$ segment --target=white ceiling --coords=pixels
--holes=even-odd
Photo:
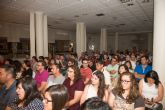
[[[128,7],[128,3],[121,3],[121,0],[83,0],[83,2],[80,1],[82,0],[0,0],[0,21],[9,22],[19,23],[22,24],[29,24],[29,19],[30,19],[29,15],[30,11],[41,11],[45,13],[48,17],[48,22],[49,26],[56,28],[68,30],[75,31],[76,27],[76,22],[85,22],[87,27],[87,31],[92,33],[99,32],[100,32],[100,28],[104,27],[108,29],[108,32],[121,32],[152,31],[153,25],[153,0],[133,0],[133,5]],[[105,16],[101,16],[99,17],[95,15],[98,14],[101,13],[105,14]],[[144,1],[150,1],[145,3],[144,2]]]

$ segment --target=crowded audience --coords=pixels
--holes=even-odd
[[[164,95],[164,89],[163,85],[159,79],[159,75],[156,71],[152,70],[152,62],[150,54],[142,52],[134,51],[129,51],[127,50],[124,52],[117,51],[117,53],[99,52],[82,52],[81,56],[77,57],[77,55],[68,53],[62,54],[57,54],[53,56],[49,57],[39,56],[40,57],[33,56],[30,60],[30,58],[22,60],[14,60],[7,58],[3,58],[3,62],[0,66],[0,110],[162,110],[163,106],[162,102]]]

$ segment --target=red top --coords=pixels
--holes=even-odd
[[[91,79],[92,75],[92,70],[89,68],[81,68],[80,70],[81,76],[84,82],[86,78],[87,78]]]
[[[75,91],[83,91],[85,86],[83,80],[81,79],[77,80],[74,84],[70,85],[70,79],[68,78],[66,79],[65,80],[63,84],[64,85],[65,85],[68,90],[69,96],[69,100],[73,99],[74,97]],[[80,108],[80,102],[79,102],[77,103],[76,103],[68,108],[70,110],[79,110]]]

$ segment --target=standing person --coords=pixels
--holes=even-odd
[[[23,78],[18,80],[17,85],[16,94],[17,92],[18,99],[9,106],[11,109],[12,110],[44,110],[44,108],[41,96],[38,90],[37,91],[37,86],[35,81],[32,77],[26,76]]]
[[[47,83],[47,81],[49,74],[47,70],[45,70],[45,62],[41,60],[39,60],[37,64],[37,72],[34,79],[36,80],[37,86],[39,91],[43,93],[46,87]]]
[[[162,110],[163,106],[162,107],[161,101],[163,100],[164,92],[164,88],[161,82],[160,83],[159,77],[157,73],[158,72],[151,70],[153,71],[149,71],[145,76],[143,80],[142,78],[139,83],[139,89],[140,93],[145,100],[146,108],[146,110],[150,110],[154,109],[155,110]],[[156,106],[153,106],[154,105]]]
[[[68,93],[67,89],[64,85],[58,84],[56,85],[50,86],[50,87],[46,89],[44,96],[43,103],[44,101],[44,110],[61,110],[63,109],[65,105],[68,100]]]
[[[65,77],[61,74],[59,66],[55,64],[53,64],[52,66],[51,64],[51,69],[52,75],[49,75],[47,83],[47,87],[58,84],[63,84],[63,83],[65,79]]]
[[[148,57],[147,56],[143,56],[140,58],[141,64],[140,64],[136,66],[134,71],[135,73],[134,74],[137,81],[140,81],[140,79],[144,78],[147,73],[152,70],[152,66],[148,65]]]
[[[88,60],[87,59],[83,59],[82,62],[82,68],[80,68],[80,72],[85,85],[89,82],[92,76],[92,71],[88,66]]]
[[[68,78],[66,79],[65,80],[63,84],[64,85],[65,85],[68,90],[69,96],[69,100],[66,105],[66,107],[70,110],[79,110],[80,108],[80,100],[84,90],[85,85],[84,84],[83,79],[82,81],[81,76],[79,70],[76,66],[69,66],[67,70]]]
[[[9,65],[2,65],[4,66],[0,66],[0,83],[3,84],[3,85],[0,90],[0,110],[4,110],[8,108],[10,104],[14,101],[15,98],[17,98],[16,91],[16,82],[15,77],[16,79],[16,74],[13,67]]]
[[[95,71],[92,76],[91,81],[91,83],[85,86],[85,88],[82,96],[81,99],[80,103],[83,104],[85,101],[86,100],[89,98],[93,97],[97,97],[101,98],[104,102],[107,102],[108,100],[108,89],[106,89],[106,87],[103,73],[100,71]]]
[[[138,90],[138,86],[135,80],[135,78],[133,74],[129,72],[124,72],[126,73],[121,74],[118,81],[117,87],[113,89],[111,93],[110,92],[109,102],[109,106],[113,108],[111,109],[118,110],[144,110],[144,106],[145,106],[143,98],[141,97],[139,92]]]

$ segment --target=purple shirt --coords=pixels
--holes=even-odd
[[[45,71],[40,72],[42,73],[38,72],[36,73],[35,78],[34,78],[37,84],[37,87],[40,87],[42,82],[47,82],[48,77],[49,75],[48,71],[44,70]]]
[[[83,80],[81,79],[77,80],[74,84],[70,85],[70,79],[68,78],[66,79],[65,80],[63,84],[64,85],[65,85],[68,90],[69,96],[69,100],[72,100],[74,97],[75,91],[83,91],[85,86]],[[80,108],[80,102],[79,102],[77,103],[76,103],[69,107],[69,110],[79,110]]]

